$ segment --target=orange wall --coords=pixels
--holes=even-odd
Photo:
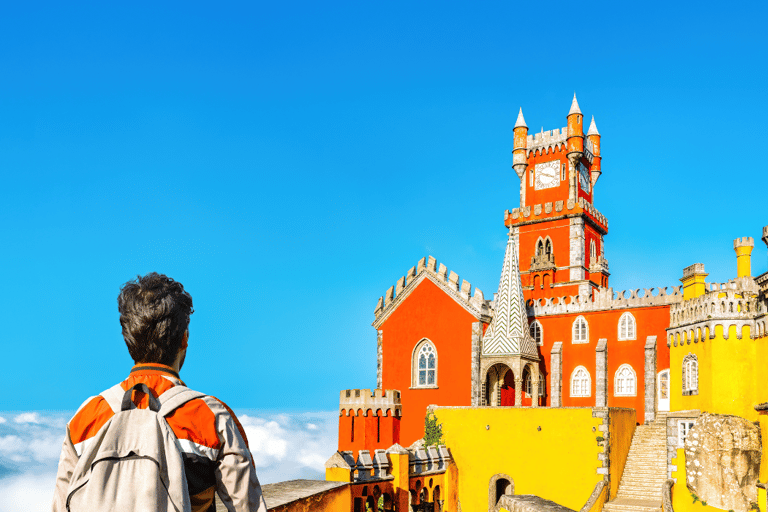
[[[535,171],[535,167],[537,163],[542,163],[554,160],[559,160],[560,164],[560,171],[562,176],[562,165],[567,163],[566,150],[557,149],[552,152],[540,154],[541,150],[538,150],[529,157],[527,171],[525,176],[528,181],[526,181],[526,206],[531,206],[548,202],[555,202],[560,200],[567,201],[568,197],[568,171],[566,166],[566,181],[560,181],[559,186],[540,190],[536,190],[534,180],[534,186],[530,186],[530,173]]]
[[[563,364],[562,399],[563,406],[590,407],[595,405],[596,369],[596,356],[595,349],[599,339],[604,338],[608,339],[608,406],[633,408],[637,410],[638,421],[642,422],[644,417],[644,382],[645,348],[646,336],[657,335],[657,372],[669,367],[669,349],[666,344],[665,331],[669,324],[669,306],[657,306],[652,307],[592,312],[583,314],[589,325],[589,344],[572,344],[572,325],[578,314],[559,315],[537,318],[543,327],[543,346],[539,347],[540,353],[549,368],[551,357],[551,350],[554,342],[563,341]],[[625,363],[630,364],[635,371],[637,379],[636,397],[616,397],[613,390],[615,373],[620,366]],[[570,397],[570,379],[575,367],[583,365],[590,373],[592,388],[590,397]],[[636,320],[636,340],[618,341],[618,327],[619,317],[626,311],[631,312]],[[547,376],[547,404],[549,404],[549,392],[550,380]]]
[[[424,420],[427,405],[433,404],[458,406],[471,404],[471,346],[472,324],[476,319],[440,288],[426,278],[420,283],[383,324],[380,328],[383,332],[383,358],[382,379],[384,389],[396,389],[401,391],[402,415],[400,444],[407,446],[424,436]],[[428,338],[435,345],[438,360],[437,389],[411,389],[411,363],[414,347],[424,338]]]
[[[400,418],[391,416],[388,411],[383,416],[381,411],[368,411],[366,416],[362,409],[355,411],[343,411],[339,418],[338,451],[352,451],[356,452],[363,449],[368,450],[372,456],[375,449],[386,449],[399,442]],[[354,428],[354,436],[351,434]]]

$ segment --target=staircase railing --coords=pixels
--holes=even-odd
[[[672,493],[671,491],[675,481],[671,479],[667,479],[662,486],[662,512],[674,512],[672,501]]]

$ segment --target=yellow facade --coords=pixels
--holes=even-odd
[[[556,408],[438,407],[433,410],[442,428],[445,444],[449,445],[460,474],[458,495],[463,512],[486,512],[489,508],[489,487],[494,475],[507,475],[512,481],[515,494],[533,494],[578,511],[587,502],[596,485],[604,477],[600,472],[603,463],[597,457],[605,451],[605,442],[598,439],[606,435],[600,430],[603,420],[594,416],[591,408]],[[611,419],[617,430],[633,431],[635,424],[635,410],[611,410]],[[632,433],[621,435],[617,434],[617,445],[612,445],[611,454],[625,459]]]

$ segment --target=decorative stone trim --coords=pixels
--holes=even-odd
[[[416,267],[412,267],[405,275],[398,280],[395,286],[389,288],[384,296],[380,297],[374,312],[375,318],[373,326],[378,329],[390,315],[424,279],[428,279],[442,289],[467,311],[478,319],[486,323],[490,322],[492,313],[489,304],[484,298],[483,292],[475,286],[474,293],[470,298],[471,284],[464,279],[459,286],[459,275],[452,271],[448,273],[446,266],[442,263],[437,269],[435,257],[421,258]]]
[[[550,353],[550,407],[562,407],[562,343],[563,342],[559,341],[554,343]]]
[[[370,412],[376,413],[377,410],[382,410],[382,415],[401,416],[401,406],[400,391],[394,390],[375,389],[372,393],[370,389],[349,389],[340,391],[339,411],[340,415],[345,415],[356,414],[356,410],[362,410],[365,417]]]
[[[377,330],[377,389],[383,389],[383,330]]]
[[[600,338],[596,346],[596,387],[595,406],[599,408],[603,408],[607,407],[607,386],[608,382],[607,371],[607,338]]]
[[[482,322],[475,322],[472,324],[471,347],[471,402],[472,406],[480,406],[482,398],[481,373],[481,361],[480,361],[482,345]]]
[[[647,336],[644,350],[645,354],[644,369],[644,408],[645,412],[644,423],[647,424],[653,421],[656,415],[656,390],[657,342],[657,336]]]
[[[547,298],[530,302],[527,306],[528,316],[543,316],[633,308],[682,303],[683,297],[681,286],[674,286],[670,291],[666,288],[651,288],[631,290],[614,293],[613,288],[598,288],[594,290],[593,297],[577,295]]]
[[[521,207],[505,211],[505,224],[513,224],[522,225],[533,222],[538,222],[540,217],[549,220],[553,220],[561,218],[580,218],[585,217],[601,234],[605,235],[608,231],[608,219],[602,214],[590,203],[583,198],[579,198],[578,201],[570,199],[565,203],[562,201],[555,202],[554,215],[552,215],[551,203],[521,206]],[[546,205],[550,205],[549,209]]]
[[[596,473],[603,476],[603,481],[610,486],[610,449],[611,445],[610,432],[610,420],[609,409],[605,407],[597,407],[592,409],[592,417],[602,419],[601,423],[598,427],[600,434],[604,439],[601,443],[603,448],[603,452],[598,454],[598,460],[601,462],[600,467],[597,468]]]

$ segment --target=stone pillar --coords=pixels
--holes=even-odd
[[[584,266],[585,245],[584,222],[583,217],[575,217],[570,219],[569,236],[569,261],[570,268],[569,281],[580,281],[585,279]]]
[[[645,346],[644,381],[645,403],[644,423],[650,423],[655,419],[656,413],[656,371],[657,359],[656,348],[657,336],[647,336]]]
[[[383,389],[383,377],[382,373],[383,367],[383,330],[377,330],[377,389]]]
[[[550,375],[550,403],[551,407],[561,407],[562,405],[561,393],[562,385],[562,342],[559,341],[554,343],[551,352]]]
[[[471,406],[481,406],[481,396],[482,388],[480,378],[480,358],[482,339],[482,322],[475,322],[472,324],[471,345]]]
[[[607,407],[607,380],[608,376],[607,365],[607,339],[602,338],[598,340],[596,348],[596,380],[595,407]]]
[[[538,364],[534,364],[536,365],[532,365],[534,371],[531,374],[532,400],[532,407],[538,407],[539,397],[539,369]]]
[[[523,384],[523,380],[521,375],[515,375],[515,407],[521,407],[523,392],[522,388]]]

